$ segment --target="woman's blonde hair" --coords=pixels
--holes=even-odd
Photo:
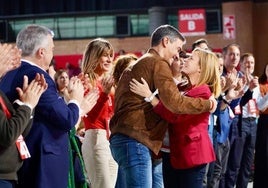
[[[200,48],[196,48],[193,52],[197,52],[200,59],[200,63],[199,61],[201,72],[199,81],[197,85],[201,85],[206,84],[210,87],[211,91],[217,99],[221,92],[220,79],[220,75],[219,70],[218,59],[216,55],[212,52]]]
[[[95,71],[99,64],[99,59],[106,53],[111,56],[114,56],[114,51],[112,46],[110,42],[102,38],[97,38],[89,42],[89,44],[87,45],[83,55],[81,67],[81,69],[84,74],[88,74],[91,84],[95,85],[96,83],[96,75]]]

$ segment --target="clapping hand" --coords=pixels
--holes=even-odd
[[[20,66],[21,62],[21,50],[20,50],[16,47],[11,47],[13,46],[9,44],[5,44],[1,45],[0,43],[0,77],[4,76],[7,72],[12,70]]]
[[[76,76],[75,76],[71,78],[68,86],[69,99],[72,100],[76,100],[80,105],[83,99],[84,92],[84,88],[81,80]]]
[[[101,82],[103,89],[104,93],[108,94],[110,93],[112,88],[114,84],[114,80],[112,76],[106,76],[108,77],[104,77]]]
[[[47,88],[48,86],[45,80],[44,75],[41,75],[37,73],[35,79],[30,82],[32,83],[28,84],[28,77],[26,76],[24,76],[23,80],[24,78],[23,87],[21,88],[17,87],[16,89],[18,93],[19,97],[20,100],[26,104],[30,105],[32,108],[33,109],[37,104],[41,96]]]
[[[84,97],[80,105],[81,110],[82,108],[82,114],[80,115],[84,116],[94,107],[97,102],[97,101],[99,97],[99,91],[96,87],[95,89],[91,89]]]
[[[84,87],[84,89],[85,91],[93,89],[92,88],[92,84],[91,86],[90,80],[88,76],[88,74],[84,74],[82,71],[77,77],[81,80]]]

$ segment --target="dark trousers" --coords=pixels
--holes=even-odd
[[[171,166],[170,161],[169,153],[167,153],[163,152],[163,173],[164,187],[167,188],[202,188],[203,186],[203,180],[206,170],[206,168],[207,164],[200,165],[196,167],[188,169],[175,169]]]
[[[255,150],[255,157],[254,176],[254,180],[253,187],[255,188],[259,188],[268,187],[268,115],[261,114],[258,120],[257,133],[256,145]]]
[[[256,139],[256,133],[257,127],[255,118],[242,118],[242,123],[240,129],[238,124],[232,124],[231,134],[231,147],[228,162],[227,170],[225,176],[225,188],[232,188],[236,185],[237,188],[246,188],[249,180],[252,165],[253,165],[255,145]]]
[[[256,118],[243,118],[242,121],[242,140],[244,145],[243,147],[243,151],[239,172],[237,179],[236,186],[238,188],[247,188],[254,160],[254,156],[256,140],[257,129]]]
[[[228,173],[230,173],[234,170],[233,169],[236,169],[237,163],[236,165],[237,161],[238,160],[233,161],[236,162],[235,164],[231,164],[234,166],[229,167],[229,159],[233,160],[233,158],[237,158],[235,156],[235,151],[231,151],[235,149],[234,145],[237,137],[239,137],[237,125],[238,121],[238,117],[235,117],[232,122],[230,129],[229,138],[229,146],[230,144],[229,155],[227,161],[227,165],[226,170],[224,174],[222,174],[222,178],[220,180],[219,188],[225,188],[225,183],[226,181],[231,181],[227,178],[232,175]],[[230,167],[232,170],[229,170]],[[237,153],[241,153],[241,150],[240,152]],[[232,155],[234,156],[229,156]],[[230,182],[226,182],[228,183]]]
[[[230,147],[228,138],[225,143],[216,143],[215,152],[216,156],[216,160],[214,164],[214,168],[213,175],[208,187],[211,188],[218,188],[220,184],[222,177],[224,177],[225,172],[226,170],[229,153]]]
[[[179,187],[179,183],[176,174],[176,169],[175,169],[171,166],[170,159],[170,153],[166,152],[162,152],[162,163],[163,177],[164,187],[167,188],[175,188]]]

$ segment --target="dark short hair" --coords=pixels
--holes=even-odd
[[[233,46],[237,47],[241,52],[241,49],[239,45],[235,43],[230,43],[232,44],[229,44],[223,48],[222,53],[224,55],[226,55],[229,48]]]
[[[156,28],[152,34],[151,39],[151,47],[153,47],[159,45],[161,41],[164,37],[168,37],[171,41],[173,41],[178,38],[184,42],[186,41],[185,37],[174,27],[170,25],[162,25],[157,28]]]

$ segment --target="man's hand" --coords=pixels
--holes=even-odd
[[[1,45],[0,43],[0,77],[4,76],[7,72],[12,70],[20,66],[21,62],[21,50],[20,50],[16,47],[11,47],[13,46],[9,44],[5,44]]]
[[[249,83],[249,87],[250,91],[253,91],[254,88],[258,87],[259,83],[258,78],[257,76],[254,76],[252,80],[251,78],[251,81]]]
[[[48,86],[44,78],[44,76],[37,73],[37,74],[34,80],[33,79],[29,85],[28,84],[28,77],[26,76],[24,76],[23,88],[21,88],[17,87],[16,89],[18,93],[19,97],[20,100],[26,104],[31,106],[32,108],[33,109],[37,104],[41,96],[47,88]]]

